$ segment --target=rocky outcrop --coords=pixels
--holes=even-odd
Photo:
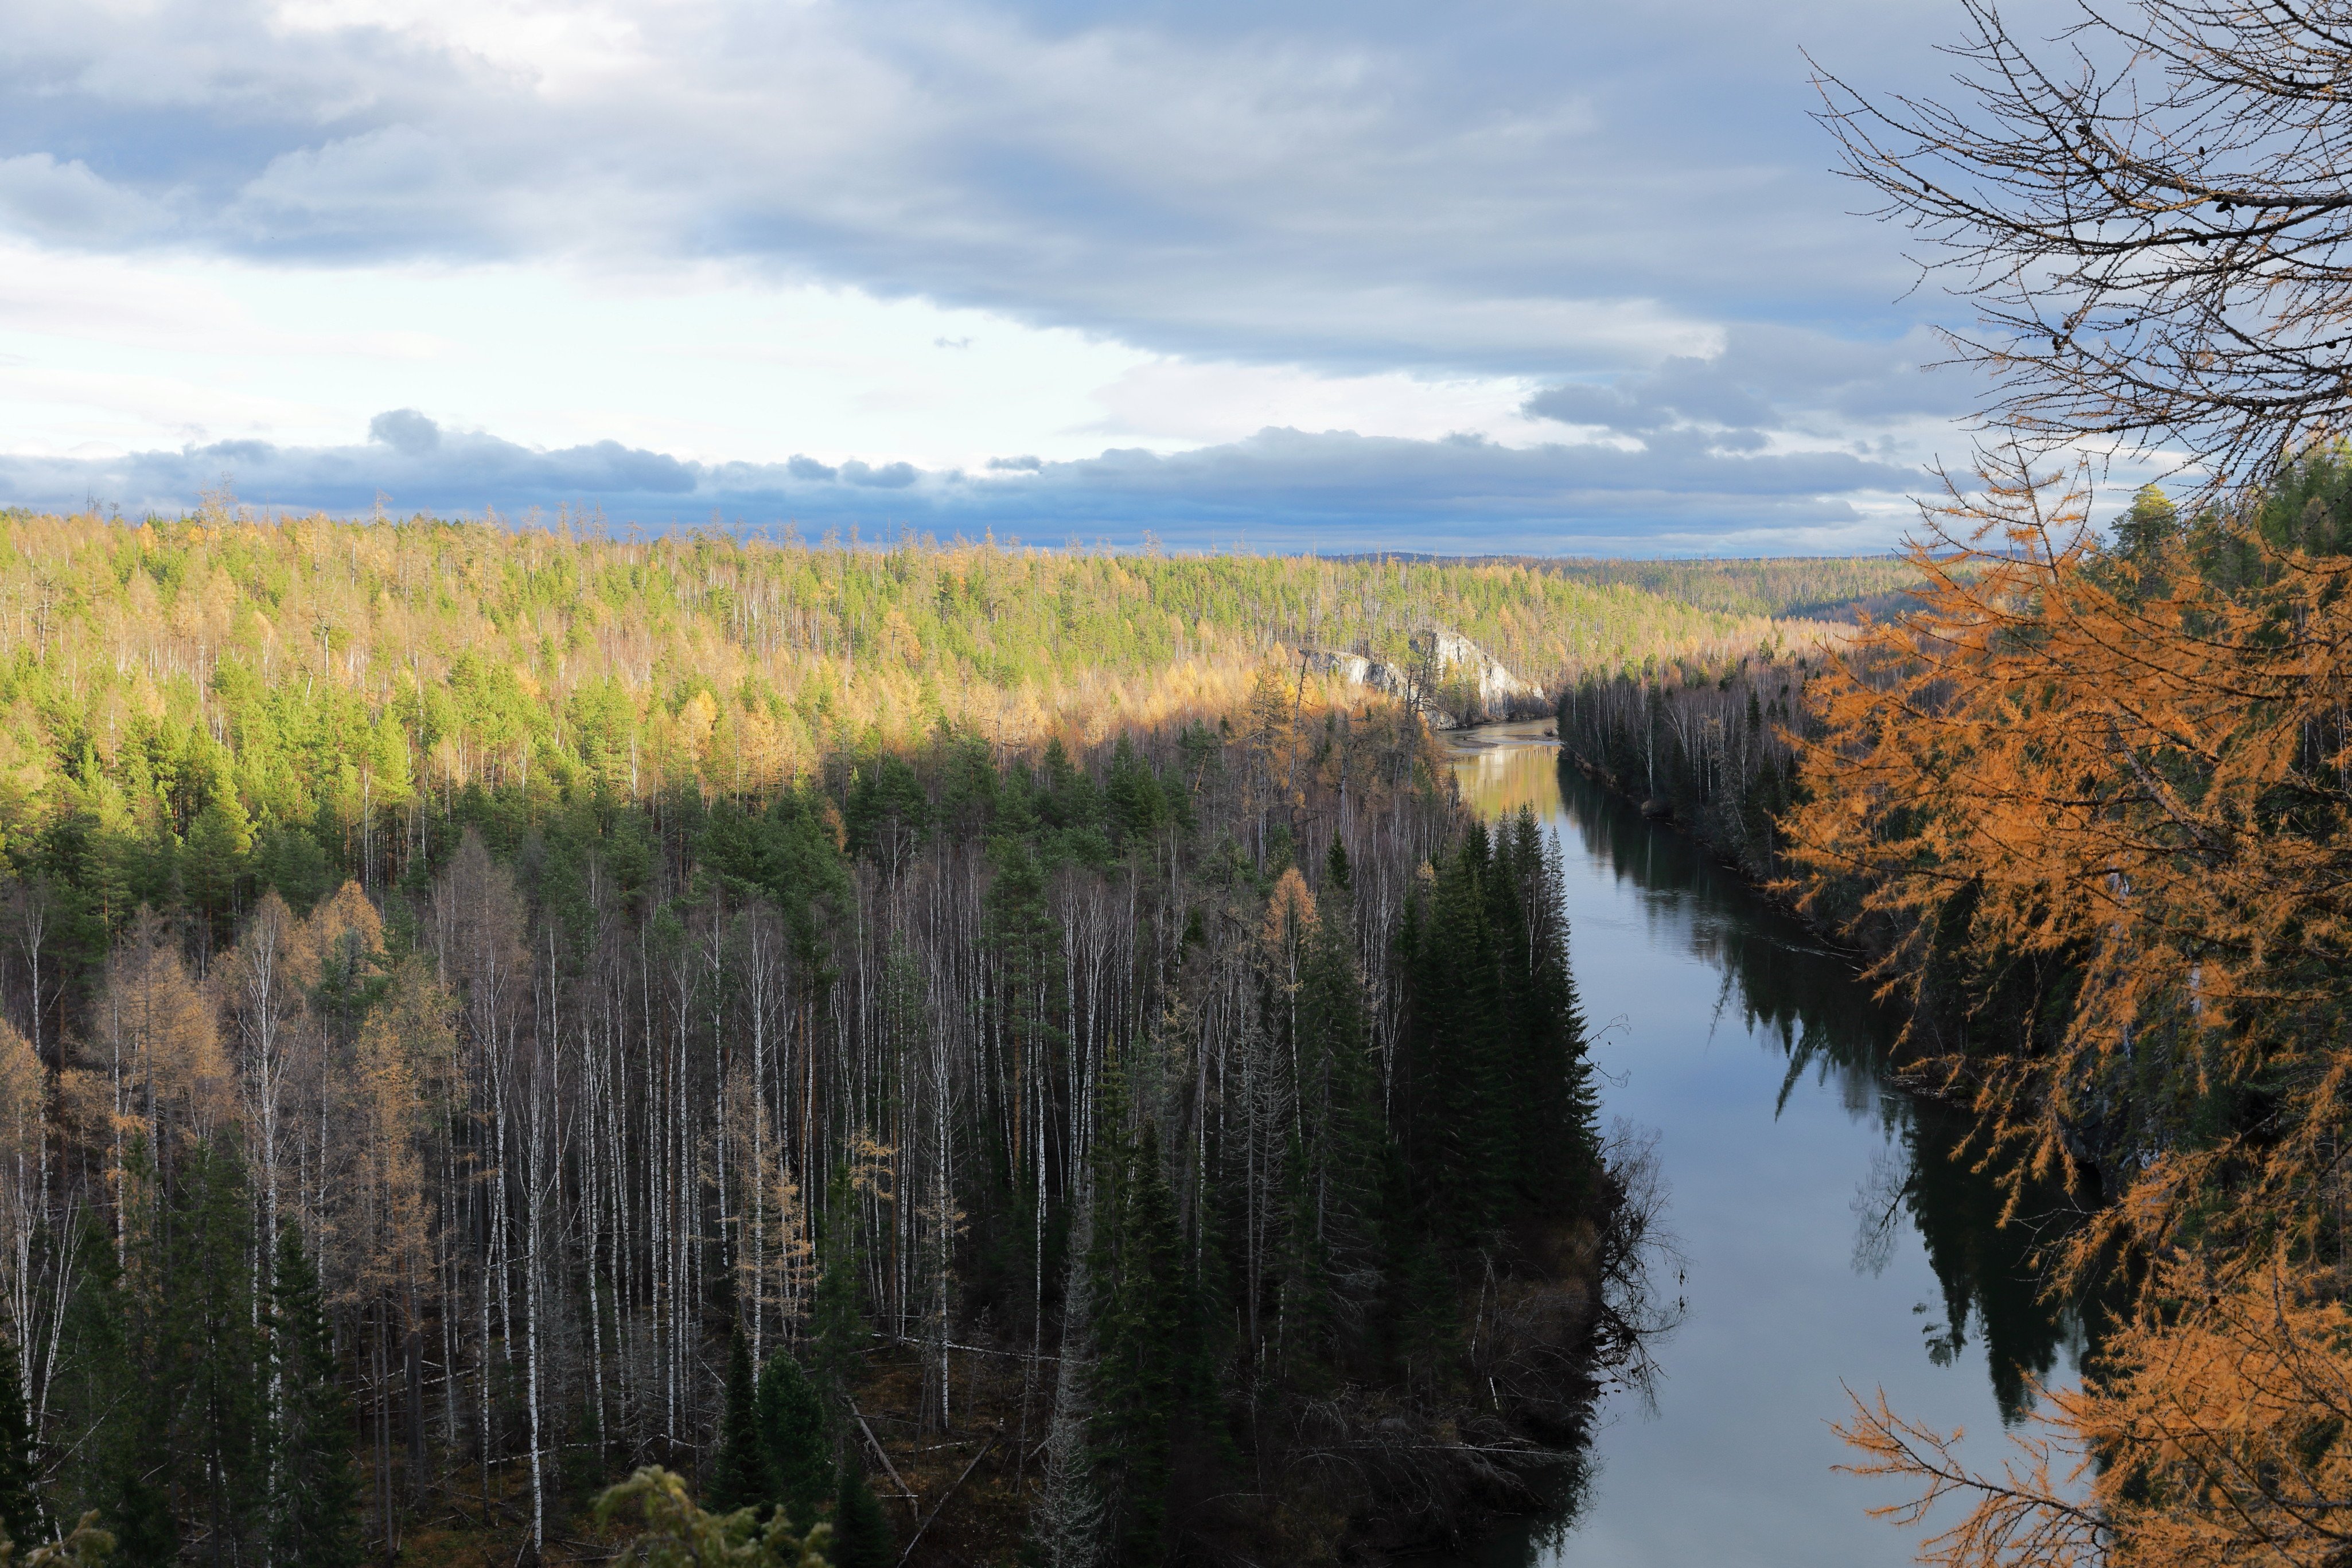
[[[1384,693],[1418,707],[1433,727],[1455,728],[1549,711],[1546,695],[1491,657],[1474,642],[1446,628],[1431,628],[1412,635],[1412,657],[1404,664],[1391,664],[1359,653],[1327,650],[1306,650],[1310,666]]]

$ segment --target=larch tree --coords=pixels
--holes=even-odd
[[[2020,1027],[1965,1040],[1941,1065],[2014,1182],[2085,1183],[2078,1129],[2097,1128],[2115,1192],[2053,1248],[2060,1285],[2081,1284],[2117,1256],[2137,1260],[2140,1291],[2104,1352],[2102,1375],[2082,1393],[2052,1397],[2022,1470],[2005,1479],[1960,1471],[1945,1443],[1881,1406],[1858,1405],[1850,1431],[1871,1470],[1912,1477],[1928,1496],[1967,1495],[1975,1506],[1933,1552],[1956,1563],[2326,1562],[2340,1553],[2345,1427],[2332,1416],[2352,1377],[2342,1333],[2343,1127],[2352,1117],[2352,1058],[2344,1048],[2352,919],[2347,913],[2352,557],[2306,548],[2307,517],[2227,516],[2104,551],[2091,534],[2082,476],[2032,474],[2021,455],[1930,514],[1935,543],[1913,553],[1929,584],[1923,609],[1876,626],[1820,684],[1826,734],[1807,762],[1810,798],[1787,824],[1817,889],[1855,888],[1860,919],[1887,936],[1883,977],[1916,999],[1934,975],[1959,970],[1961,996],[1998,1003],[1980,974],[2021,960],[2066,977]]]

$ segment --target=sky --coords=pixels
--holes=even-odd
[[[1901,233],[1856,213],[1864,193],[1835,174],[1807,58],[1870,91],[1933,90],[1961,19],[1957,0],[1624,3],[946,5],[880,0],[0,0],[0,503],[177,513],[226,486],[250,506],[516,517],[587,511],[610,526],[731,528],[1224,549],[1664,555],[1826,553],[1887,549],[1906,530],[1930,461],[1965,462],[1976,383],[1937,370],[1933,325],[1969,318],[1904,261]]]

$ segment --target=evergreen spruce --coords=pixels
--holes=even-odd
[[[0,1335],[0,1527],[23,1552],[47,1537],[47,1521],[38,1492],[35,1442],[24,1390],[22,1363],[15,1341]]]
[[[813,1522],[833,1483],[835,1441],[831,1424],[817,1391],[795,1357],[781,1351],[771,1356],[760,1377],[757,1396],[760,1435],[777,1500],[802,1528]]]
[[[1090,1291],[1100,1305],[1097,1322],[1097,1354],[1092,1395],[1097,1481],[1112,1515],[1108,1535],[1121,1562],[1155,1562],[1161,1553],[1171,1464],[1171,1430],[1179,1404],[1180,1331],[1182,1326],[1183,1260],[1173,1200],[1161,1167],[1155,1126],[1147,1116],[1139,1138],[1106,1133],[1116,1144],[1106,1179],[1098,1180]]]
[[[1413,996],[1409,1050],[1412,1091],[1407,1147],[1418,1199],[1426,1208],[1432,1233],[1452,1246],[1466,1245],[1491,1229],[1498,1218],[1498,1190],[1510,1173],[1506,1131],[1512,1125],[1505,1102],[1501,1042],[1506,1030],[1499,961],[1486,888],[1491,871],[1488,840],[1483,827],[1474,822],[1459,845],[1435,867],[1430,906],[1417,924],[1418,949],[1410,955],[1408,971]]]
[[[845,1463],[839,1471],[833,1523],[834,1534],[828,1555],[832,1568],[895,1568],[897,1554],[894,1533],[880,1503],[856,1466]]]
[[[859,1261],[855,1240],[855,1192],[845,1161],[835,1167],[820,1240],[820,1271],[813,1304],[811,1327],[818,1381],[828,1398],[845,1400],[868,1337],[859,1293]]]
[[[1322,1381],[1335,1367],[1360,1319],[1379,1252],[1374,1225],[1382,1128],[1361,979],[1354,958],[1353,918],[1345,853],[1335,838],[1327,862],[1321,903],[1302,965],[1297,1007],[1297,1117],[1285,1172],[1286,1213],[1283,1246],[1283,1320],[1291,1371],[1312,1381]]]
[[[706,1490],[709,1508],[714,1512],[727,1513],[746,1508],[765,1508],[777,1500],[777,1489],[759,1422],[757,1386],[748,1343],[739,1328],[730,1334],[724,1408],[714,1469]]]
[[[162,1568],[176,1560],[178,1539],[167,1495],[153,1479],[167,1474],[172,1461],[165,1437],[165,1410],[152,1396],[150,1316],[125,1281],[114,1238],[95,1214],[85,1221],[76,1240],[75,1268],[81,1281],[66,1309],[56,1374],[47,1391],[50,1415],[73,1439],[61,1446],[57,1483],[61,1513],[95,1507],[117,1540],[113,1560],[124,1568]],[[126,1186],[152,1176],[143,1141],[134,1138],[124,1155]],[[130,1217],[144,1221],[146,1206],[133,1203]]]
[[[270,1354],[276,1386],[277,1417],[268,1495],[268,1547],[271,1568],[351,1568],[362,1559],[358,1481],[350,1460],[354,1416],[341,1377],[317,1272],[291,1224],[279,1233],[270,1294]]]
[[[253,1207],[235,1140],[218,1134],[183,1147],[169,1178],[156,1250],[163,1264],[154,1280],[153,1385],[146,1396],[168,1412],[169,1460],[160,1475],[184,1500],[189,1516],[203,1521],[224,1558],[258,1546],[254,1537],[268,1521],[271,1448],[266,1404],[269,1352],[257,1330],[257,1307],[252,1290]]]

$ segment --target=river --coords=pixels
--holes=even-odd
[[[1885,1073],[1895,1023],[1874,1004],[1851,967],[1671,828],[1653,823],[1574,773],[1539,723],[1489,727],[1448,737],[1462,797],[1488,820],[1530,806],[1560,843],[1572,963],[1608,1117],[1654,1131],[1681,1264],[1665,1297],[1682,1303],[1682,1322],[1661,1341],[1654,1411],[1633,1394],[1612,1395],[1596,1425],[1588,1481],[1572,1512],[1509,1525],[1456,1559],[1463,1568],[1786,1568],[1910,1563],[1916,1537],[1865,1511],[1905,1497],[1905,1489],[1834,1471],[1847,1452],[1829,1427],[1848,1408],[1844,1390],[1883,1390],[1900,1414],[1969,1436],[1965,1450],[1979,1466],[2000,1458],[2003,1424],[2024,1409],[2026,1379],[2069,1379],[2080,1351],[2079,1329],[2036,1301],[2016,1229],[1998,1229],[1992,1185],[1946,1156],[1961,1128],[1951,1108],[1906,1093]]]

